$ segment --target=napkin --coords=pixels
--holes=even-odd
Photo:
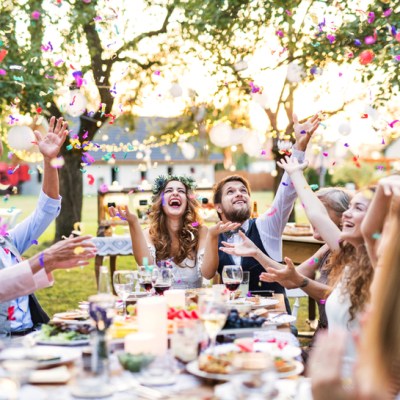
[[[29,382],[37,384],[60,384],[68,382],[71,377],[71,373],[66,366],[62,366],[50,369],[40,370],[33,371],[30,375]]]

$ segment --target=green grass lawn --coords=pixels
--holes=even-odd
[[[96,293],[96,288],[94,270],[94,259],[89,265],[81,268],[77,268],[65,271],[56,271],[54,274],[56,282],[53,287],[37,291],[37,296],[43,307],[49,315],[60,312],[76,308],[79,300],[85,300],[92,294]],[[97,225],[97,198],[94,196],[86,196],[83,202],[83,228],[85,234],[89,234],[96,235]],[[20,221],[26,217],[32,212],[36,205],[37,199],[35,196],[25,196],[12,196],[6,202],[4,197],[2,208],[16,207],[22,210],[19,220]],[[23,256],[29,257],[45,248],[51,244],[53,240],[55,231],[55,223],[52,223],[49,227],[39,239],[39,244],[31,247]],[[261,213],[272,201],[272,192],[253,192],[252,199],[258,203],[258,209]],[[307,317],[307,299],[302,299],[299,315],[298,329],[302,331],[309,329],[308,324],[304,323]],[[135,268],[136,264],[133,256],[117,257],[117,268],[122,269],[130,269]],[[300,222],[306,221],[301,205],[296,204],[296,219]],[[118,233],[122,233],[122,227],[120,227]]]

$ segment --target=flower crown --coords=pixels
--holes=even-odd
[[[153,201],[156,195],[157,195],[164,189],[168,182],[173,181],[178,181],[184,184],[188,189],[192,190],[196,189],[196,183],[194,179],[190,177],[185,176],[181,176],[169,175],[167,176],[161,175],[156,178],[152,187],[153,199]]]

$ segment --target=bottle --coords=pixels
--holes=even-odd
[[[98,289],[98,294],[111,294],[111,290],[109,272],[108,266],[104,265],[100,266],[99,274]]]
[[[255,200],[253,203],[253,208],[251,216],[251,218],[258,218],[259,214],[258,216],[257,202]]]

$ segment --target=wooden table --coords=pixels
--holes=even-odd
[[[311,236],[296,236],[282,235],[283,245],[283,257],[287,257],[291,258],[295,265],[300,264],[315,254],[320,248],[324,243],[315,239]],[[308,308],[309,320],[312,321],[316,319],[316,303],[314,299],[308,297]]]

